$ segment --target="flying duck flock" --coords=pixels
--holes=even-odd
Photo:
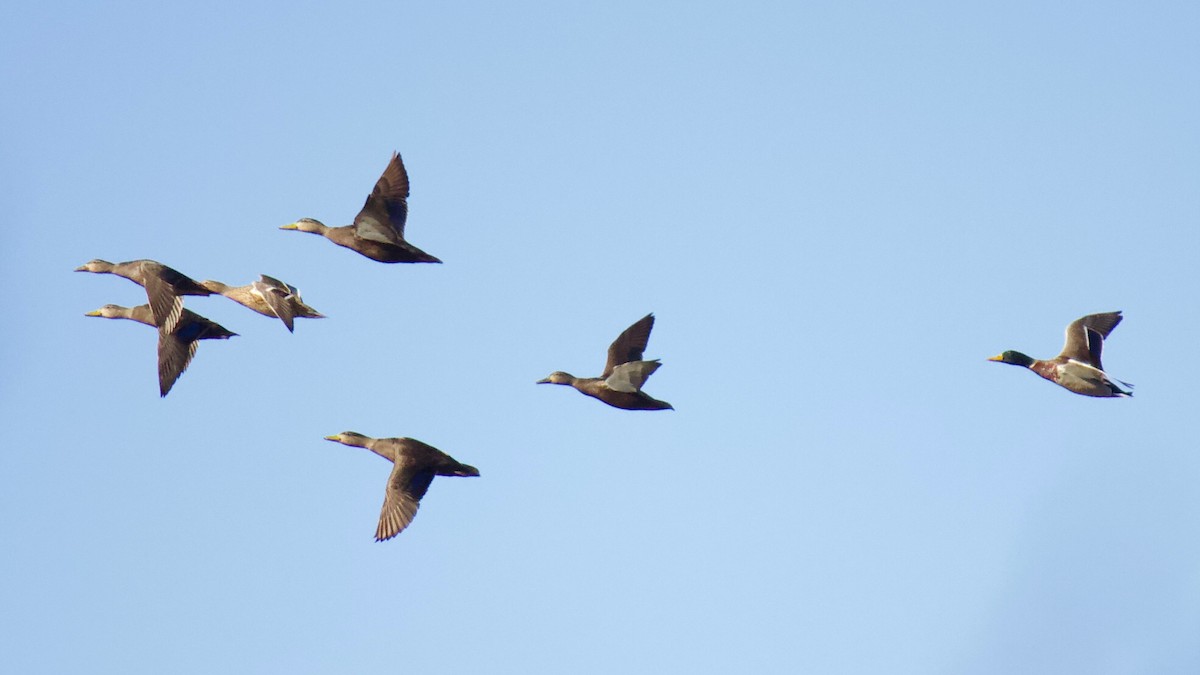
[[[158,329],[157,357],[160,397],[165,397],[190,364],[201,340],[224,340],[238,335],[183,306],[183,296],[221,295],[263,316],[280,319],[289,332],[294,332],[295,318],[325,318],[321,313],[304,303],[297,288],[265,274],[248,285],[232,286],[213,280],[197,281],[168,266],[150,259],[115,263],[95,258],[74,271],[121,275],[144,288],[148,302],[131,308],[109,303],[84,316],[132,320]],[[443,262],[405,240],[409,179],[400,154],[395,152],[352,224],[333,228],[311,218],[302,218],[279,229],[316,234],[375,261],[386,263],[439,263]],[[386,485],[384,501],[375,534],[376,542],[392,539],[409,526],[434,476],[479,477],[479,469],[459,462],[439,449],[412,438],[372,438],[349,430],[325,437],[327,441],[368,449],[394,464]],[[1023,367],[1078,395],[1106,398],[1132,397],[1132,385],[1108,376],[1100,361],[1104,342],[1122,319],[1121,311],[1089,314],[1068,324],[1061,354],[1049,360],[1035,359],[1017,351],[1009,350],[987,360]],[[654,398],[641,389],[649,377],[662,365],[659,359],[643,360],[655,318],[649,313],[624,330],[609,346],[605,366],[599,377],[579,377],[557,370],[536,383],[565,385],[613,407],[626,410],[674,410],[669,403]]]

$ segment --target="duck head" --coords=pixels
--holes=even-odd
[[[125,318],[131,313],[131,309],[115,304],[107,304],[84,315],[92,317],[115,318]]]
[[[84,272],[103,273],[110,272],[115,265],[111,262],[100,259],[94,259],[74,269],[75,272]]]
[[[325,440],[336,442],[346,445],[361,447],[365,447],[367,442],[371,439],[363,435],[356,432],[346,431],[338,434],[324,437]]]
[[[1028,368],[1036,360],[1020,352],[1012,350],[1008,350],[996,356],[990,357],[989,361],[999,362]]]
[[[309,218],[302,218],[297,221],[280,227],[279,229],[286,230],[294,230],[317,234],[323,234],[329,228],[319,221]]]
[[[537,381],[538,384],[549,383],[563,385],[570,385],[577,379],[572,375],[562,371],[557,371],[552,373],[547,377]]]

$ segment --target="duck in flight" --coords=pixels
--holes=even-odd
[[[277,279],[261,274],[259,280],[245,286],[231,287],[218,281],[206,280],[199,282],[201,286],[215,293],[220,294],[264,316],[279,318],[290,332],[294,332],[294,318],[325,318],[323,315],[303,302],[298,289]]]
[[[222,326],[187,309],[183,309],[173,332],[159,331],[158,351],[158,369],[161,398],[166,396],[180,376],[187,368],[195,354],[199,339],[225,339],[237,335]],[[107,303],[99,309],[86,313],[85,316],[132,320],[152,327],[156,325],[150,306],[144,305],[130,308]]]
[[[387,263],[442,263],[439,259],[422,251],[405,240],[404,233],[408,210],[409,180],[400,155],[394,152],[391,160],[351,225],[331,228],[314,219],[304,218],[279,228],[285,230],[294,230],[321,235],[340,246],[348,248],[376,261]]]
[[[481,474],[476,468],[459,462],[434,447],[411,438],[373,438],[351,431],[346,431],[324,439],[345,445],[365,448],[392,462],[393,466],[385,492],[385,497],[375,536],[376,541],[384,541],[393,538],[407,527],[415,516],[420,502],[435,476],[477,477]]]
[[[642,360],[654,322],[654,314],[648,314],[621,333],[609,347],[605,369],[599,377],[579,378],[565,372],[557,371],[537,382],[571,386],[586,395],[596,398],[613,407],[629,410],[653,410],[674,409],[669,403],[652,398],[641,389],[645,382],[661,365],[660,359]]]
[[[172,268],[152,260],[135,260],[115,264],[101,259],[95,259],[75,269],[75,272],[109,273],[126,278],[144,287],[147,295],[155,326],[167,333],[173,333],[183,311],[182,295],[208,296],[213,293],[194,280]]]
[[[1123,318],[1120,311],[1087,315],[1072,322],[1066,329],[1065,344],[1060,355],[1048,360],[1035,359],[1017,351],[1006,351],[987,360],[1025,367],[1040,376],[1077,394],[1095,397],[1131,397],[1133,392],[1120,388],[1132,389],[1133,385],[1112,378],[1103,370],[1101,355],[1104,341]]]

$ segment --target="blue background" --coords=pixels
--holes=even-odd
[[[0,275],[5,290],[0,419],[7,436],[0,454],[0,650],[9,673],[434,672],[1200,673],[1200,464],[1194,355],[1200,208],[1200,11],[1194,3],[647,3],[568,3],[15,3],[1,26]],[[327,320],[298,320],[295,334],[222,298],[188,298],[187,306],[241,334],[227,342],[207,342],[167,399],[157,397],[153,330],[81,316],[105,303],[142,304],[145,294],[125,279],[70,272],[95,258],[159,260],[194,277],[244,285],[264,272],[297,286]],[[351,221],[394,149],[402,153],[412,181],[408,238],[445,265],[382,265],[282,225],[307,215],[337,226]],[[419,438],[482,470],[480,479],[436,479],[412,527],[385,545],[371,540],[390,466],[369,452],[320,440],[340,431]],[[1106,369],[1138,386],[1133,400],[1090,400],[984,358],[1009,348],[1046,358],[1059,352],[1065,325],[1082,314],[1116,309],[1127,317],[1106,344]],[[645,356],[665,362],[645,388],[678,409],[655,414],[618,411],[564,388],[533,385],[554,369],[595,376],[615,335],[650,310],[659,318]]]

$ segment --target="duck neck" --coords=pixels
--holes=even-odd
[[[389,444],[381,443],[381,439],[369,438],[364,438],[359,446],[367,449],[380,456],[393,462],[395,461],[395,456]]]
[[[577,378],[573,377],[569,383],[572,387],[581,392],[590,396],[597,396],[603,391],[608,389],[604,380],[595,377],[589,378]]]
[[[142,305],[132,308],[122,308],[124,311],[120,313],[121,318],[128,319],[151,326],[156,326],[151,309],[149,305]]]
[[[1051,361],[1044,361],[1035,359],[1026,367],[1042,377],[1053,381],[1057,382],[1059,374],[1057,364]]]
[[[329,231],[336,229],[337,228],[332,228],[318,221],[312,220],[306,220],[297,222],[299,231],[316,234],[322,236],[326,236]]]

